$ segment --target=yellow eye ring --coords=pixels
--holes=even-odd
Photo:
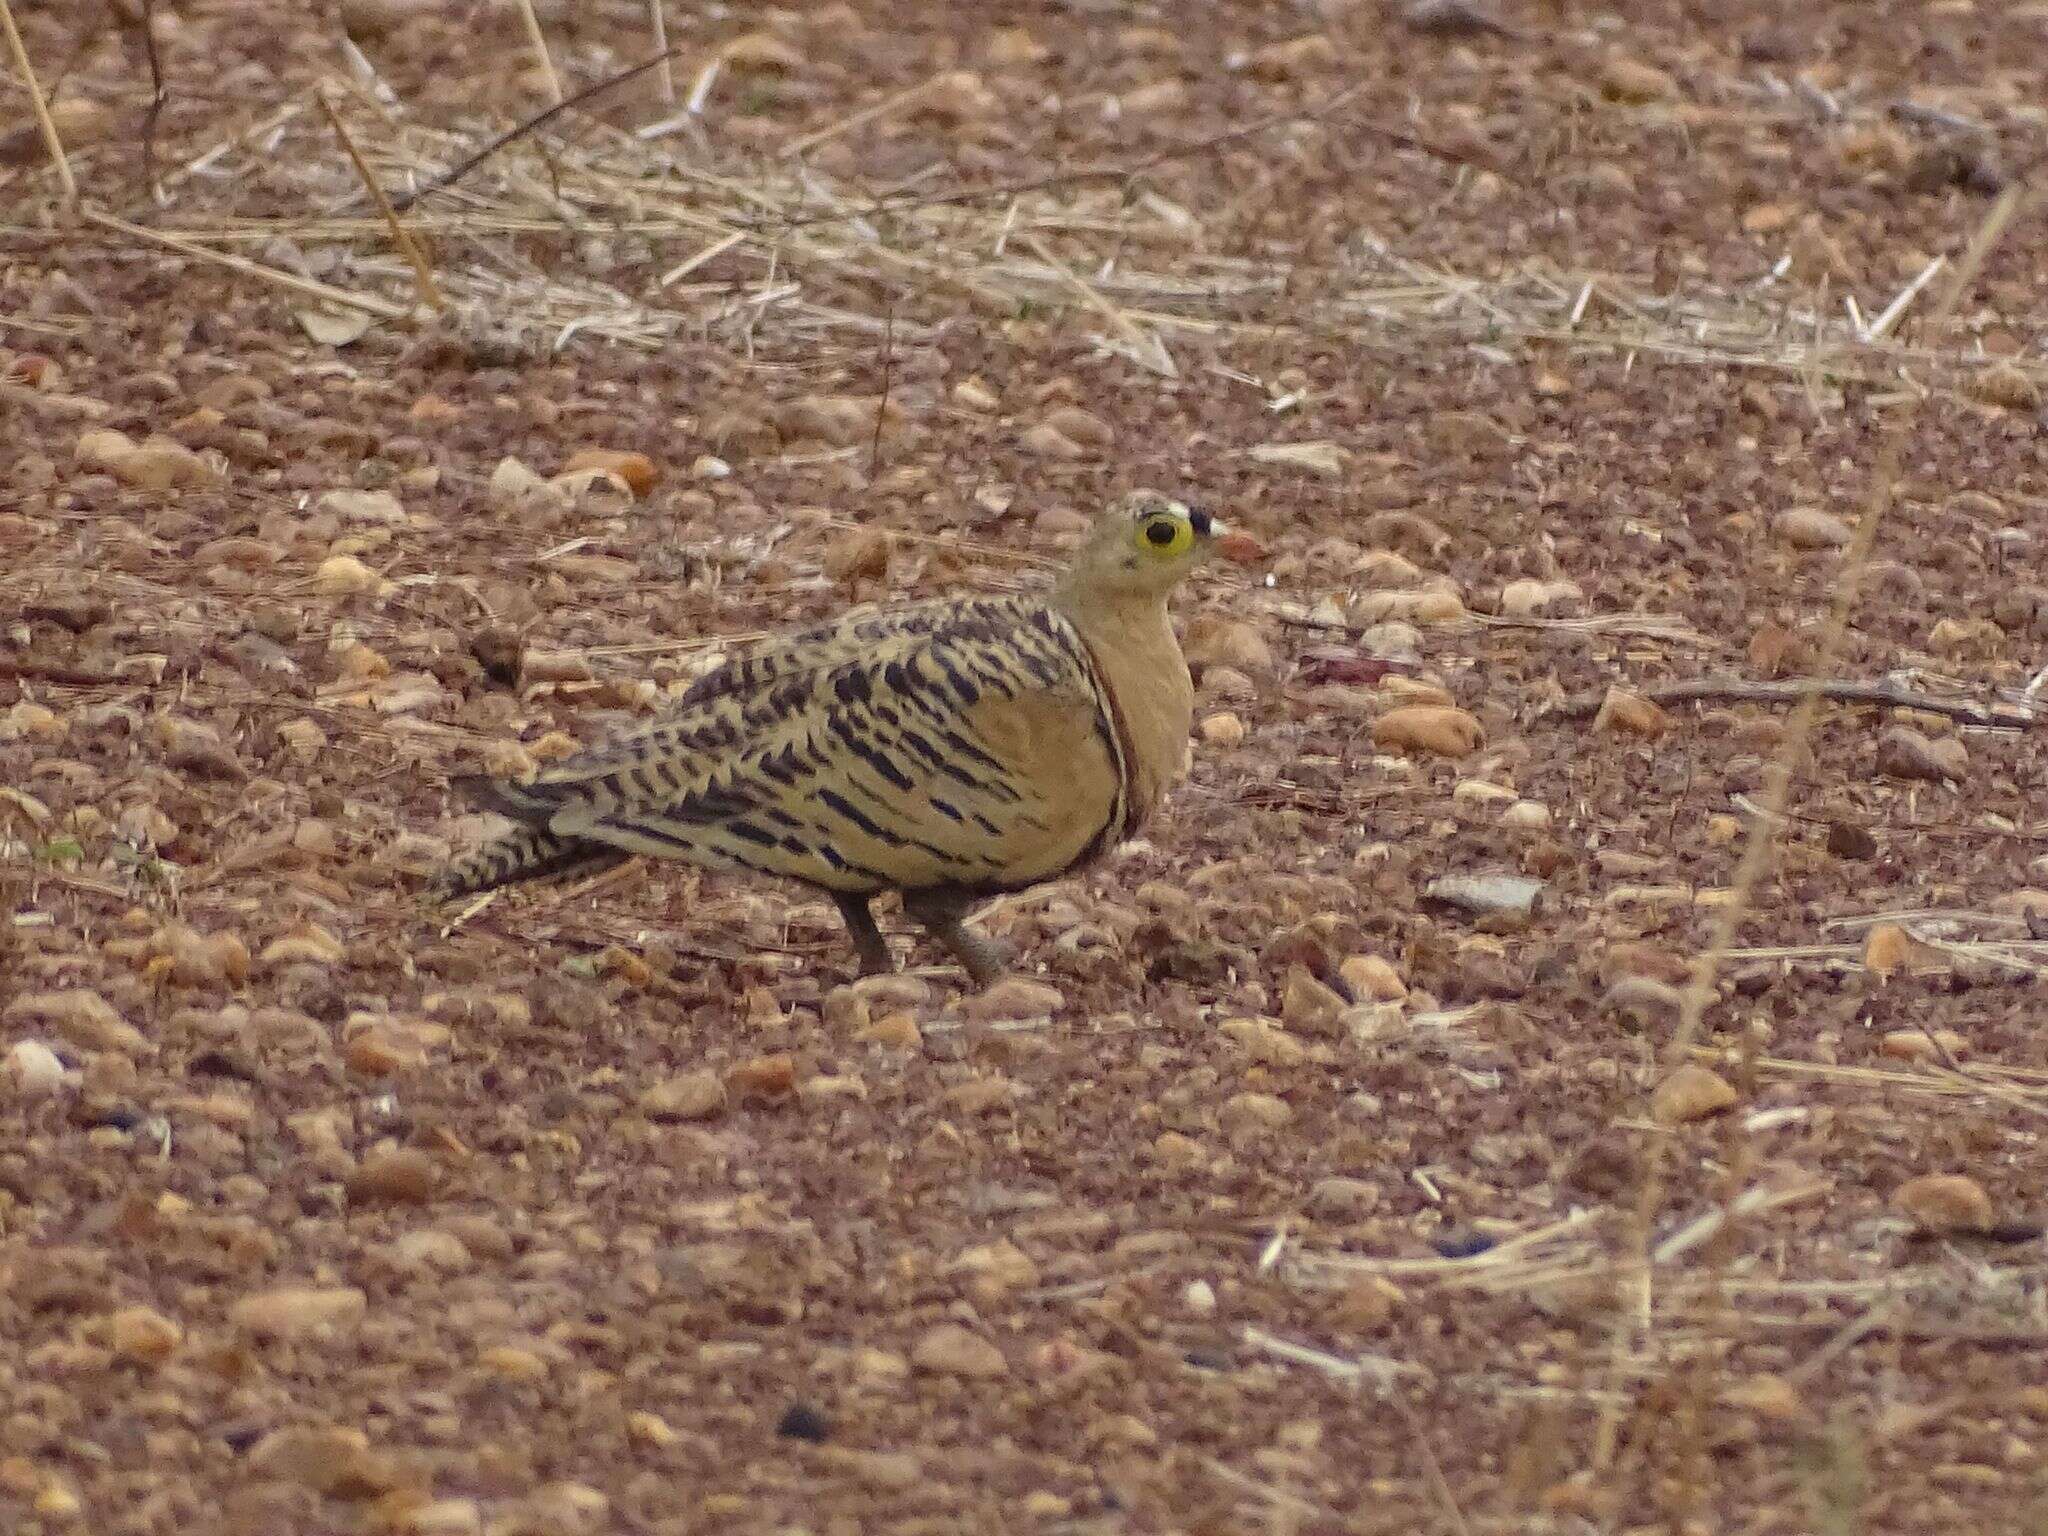
[[[1159,557],[1170,557],[1184,552],[1193,544],[1194,532],[1187,520],[1156,515],[1141,521],[1137,531],[1137,543],[1146,553]]]

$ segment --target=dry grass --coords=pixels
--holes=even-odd
[[[0,32],[4,32],[11,66],[22,78],[29,96],[32,111],[56,177],[64,208],[74,208],[78,200],[78,188],[70,160],[50,111],[48,101],[22,38],[9,0],[0,0]]]
[[[94,222],[128,239],[153,238],[194,255],[208,251],[249,277],[305,293],[306,278],[238,253],[280,239],[346,251],[353,280],[319,296],[388,320],[412,313],[422,265],[401,234],[395,258],[367,248],[418,198],[406,228],[435,249],[438,286],[455,306],[553,351],[582,336],[653,350],[671,336],[713,334],[744,343],[767,328],[785,337],[873,344],[895,313],[909,340],[960,296],[987,317],[1072,310],[1101,321],[1101,346],[1165,377],[1175,377],[1174,338],[1257,336],[1275,341],[1464,344],[1486,351],[1522,342],[1792,375],[1818,389],[1853,380],[1897,390],[1901,405],[1932,393],[1960,393],[1993,362],[1950,325],[1952,300],[1920,316],[1917,302],[1945,271],[1950,296],[1968,285],[1938,260],[1874,307],[1830,308],[1823,293],[1782,292],[1777,275],[1740,290],[1646,293],[1615,273],[1562,271],[1537,260],[1482,274],[1447,270],[1412,259],[1365,230],[1333,266],[1267,262],[1209,251],[1200,217],[1147,189],[1134,197],[1107,171],[996,190],[905,189],[880,195],[840,184],[802,159],[803,142],[734,173],[682,147],[691,113],[631,132],[573,115],[507,144],[447,188],[436,187],[487,136],[424,125],[373,76],[333,82],[356,154],[339,153],[302,101],[264,112],[166,176],[167,222],[147,235],[102,211]],[[179,220],[177,192],[198,175],[233,189],[223,201],[291,208],[289,213]],[[568,238],[577,259],[541,270],[515,250],[516,236]],[[815,143],[914,103],[929,81],[809,136]],[[2022,357],[2001,363],[2048,385],[2048,361]]]

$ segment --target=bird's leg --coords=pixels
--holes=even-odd
[[[876,924],[869,906],[870,897],[860,893],[833,892],[833,898],[841,914],[857,954],[862,976],[889,974],[894,968],[891,954]]]
[[[924,927],[962,965],[976,985],[985,987],[1002,975],[1008,961],[1000,945],[965,928],[963,919],[974,904],[974,899],[956,890],[944,887],[904,895],[904,910]]]

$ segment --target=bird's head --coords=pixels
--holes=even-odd
[[[1247,564],[1264,554],[1256,539],[1228,529],[1219,518],[1150,489],[1139,489],[1119,498],[1096,519],[1075,555],[1063,586],[1125,596],[1163,596],[1193,569],[1216,556]]]

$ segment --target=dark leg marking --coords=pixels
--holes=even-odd
[[[886,974],[894,969],[892,957],[871,913],[868,896],[854,893],[832,892],[833,898],[844,921],[860,962],[860,972],[863,976]]]

